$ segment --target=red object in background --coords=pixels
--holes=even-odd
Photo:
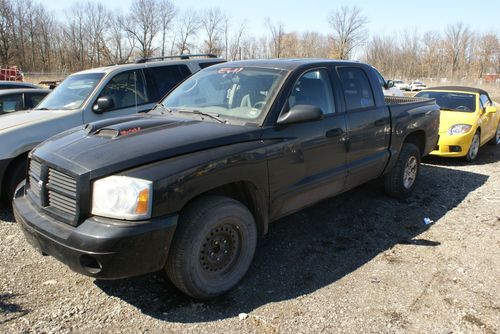
[[[500,80],[500,74],[487,74],[485,75],[484,76],[484,81],[487,83],[494,83]]]
[[[0,66],[0,80],[9,81],[24,81],[24,75],[22,71],[16,66]]]

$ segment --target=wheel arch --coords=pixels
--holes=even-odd
[[[403,140],[403,144],[408,143],[410,143],[416,145],[422,157],[425,153],[426,143],[426,134],[424,130],[419,129],[419,130],[414,131],[406,135],[405,139]]]
[[[7,187],[9,178],[12,173],[12,171],[13,167],[20,163],[24,160],[26,162],[29,152],[30,151],[26,151],[26,152],[20,154],[11,160],[6,167],[2,176],[1,184],[2,196],[3,197],[4,197],[6,190],[7,192]]]
[[[268,229],[269,220],[267,204],[264,191],[260,189],[253,183],[249,181],[236,181],[217,186],[217,187],[204,191],[188,199],[182,206],[181,210],[183,209],[192,202],[202,197],[212,195],[216,195],[228,197],[237,200],[247,207],[252,214],[255,220],[259,234],[263,235],[267,233]]]

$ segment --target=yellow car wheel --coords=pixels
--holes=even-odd
[[[480,136],[479,132],[476,132],[473,137],[472,140],[469,150],[467,153],[467,155],[465,157],[466,161],[470,162],[476,159],[479,151],[480,143]]]

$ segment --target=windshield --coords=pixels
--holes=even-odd
[[[446,110],[466,112],[474,112],[476,109],[476,98],[475,94],[460,93],[446,92],[442,92],[424,91],[417,94],[416,93],[416,97],[434,98],[441,109]]]
[[[165,98],[161,103],[167,109],[180,112],[207,113],[227,121],[236,120],[257,123],[265,117],[267,107],[271,103],[280,83],[284,78],[287,72],[283,70],[248,67],[222,67],[217,68],[209,68],[199,72],[188,79]]]
[[[43,110],[47,109],[52,110],[56,109],[69,110],[79,109],[104,75],[103,73],[93,73],[91,74],[78,74],[72,75],[67,78],[46,97],[36,108],[36,110]]]

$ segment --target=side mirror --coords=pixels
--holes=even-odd
[[[114,102],[112,98],[105,96],[98,98],[96,103],[94,104],[92,109],[93,111],[94,112],[99,114],[114,107]]]
[[[494,106],[487,106],[485,109],[485,113],[488,114],[492,113],[490,114],[492,114],[497,112],[497,108]]]
[[[395,86],[394,83],[394,81],[390,80],[388,80],[386,84],[388,88],[391,88]]]
[[[294,105],[289,111],[284,114],[280,115],[277,121],[277,125],[282,125],[298,123],[320,120],[323,116],[322,110],[319,107],[311,105]]]

